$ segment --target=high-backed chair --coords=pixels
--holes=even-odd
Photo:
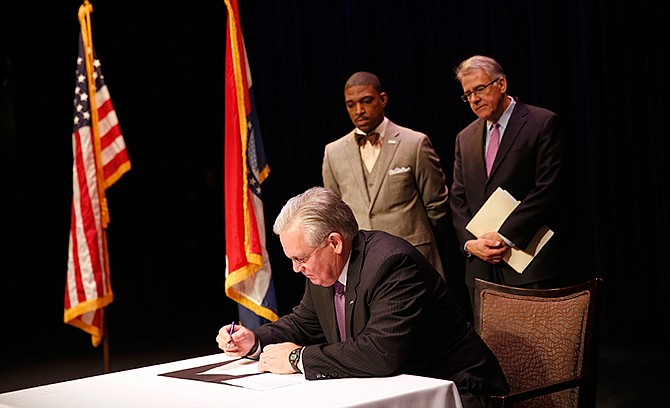
[[[596,396],[597,358],[598,291],[603,279],[595,278],[587,282],[564,288],[542,290],[517,288],[484,281],[479,279],[475,280],[474,319],[475,329],[499,360],[510,387],[510,394],[492,398],[498,407],[595,407]]]

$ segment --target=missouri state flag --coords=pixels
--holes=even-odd
[[[252,91],[252,83],[240,23],[237,0],[224,0],[227,8],[226,54],[225,69],[225,98],[224,189],[225,211],[226,267],[225,292],[227,296],[238,303],[240,323],[249,328],[254,329],[264,322],[278,320],[277,307],[270,264],[266,246],[265,225],[261,189],[261,185],[270,172],[266,161]]]

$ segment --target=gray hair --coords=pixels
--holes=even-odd
[[[454,71],[456,75],[456,79],[461,82],[463,77],[475,70],[482,70],[492,79],[500,78],[505,76],[503,69],[499,63],[493,59],[489,57],[479,55],[475,55],[462,62]]]
[[[303,226],[305,235],[305,243],[310,246],[318,246],[330,232],[338,232],[346,240],[352,241],[358,231],[358,224],[350,207],[330,190],[322,187],[314,187],[288,200],[281,210],[274,223],[273,231],[276,235]]]
[[[380,81],[376,75],[368,72],[360,71],[353,74],[347,81],[344,88],[345,91],[350,88],[356,86],[371,86],[379,93],[383,92],[382,87]]]

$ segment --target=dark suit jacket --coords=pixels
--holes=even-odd
[[[561,147],[556,114],[545,109],[524,104],[517,100],[492,168],[490,178],[486,176],[484,153],[486,121],[478,118],[457,135],[455,146],[454,180],[451,190],[450,204],[454,226],[462,249],[466,241],[476,238],[465,229],[467,224],[493,192],[500,187],[522,202],[510,215],[498,231],[520,248],[524,248],[540,227],[546,224],[556,232],[556,216],[559,193],[559,174],[561,163]],[[473,288],[475,278],[497,281],[496,274],[504,275],[504,284],[519,285],[558,278],[561,272],[558,261],[558,243],[561,237],[556,233],[521,275],[502,261],[495,267],[473,256],[466,259],[466,284]]]
[[[453,380],[461,393],[484,394],[498,394],[506,392],[508,387],[496,358],[466,320],[443,279],[421,254],[405,240],[380,231],[361,231],[354,240],[347,274],[346,297],[347,342],[339,341],[333,298],[333,287],[322,287],[307,281],[303,298],[290,314],[281,317],[278,321],[261,326],[255,332],[262,346],[273,343],[289,341],[305,346],[302,357],[306,379],[353,377],[388,376],[399,374],[411,374]]]

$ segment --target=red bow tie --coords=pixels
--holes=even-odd
[[[359,133],[355,133],[357,144],[360,146],[362,146],[369,140],[372,145],[377,145],[380,141],[380,134],[376,132],[373,132],[367,135]]]

